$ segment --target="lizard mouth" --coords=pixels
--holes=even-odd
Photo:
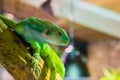
[[[69,44],[66,40],[66,42],[59,42],[51,41],[47,43],[60,46],[65,46]]]

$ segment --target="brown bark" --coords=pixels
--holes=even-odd
[[[0,33],[0,62],[8,71],[15,79],[16,80],[36,80],[36,79],[33,73],[32,68],[30,56],[29,58],[28,55],[30,52],[27,50],[26,45],[14,32],[9,29],[5,30],[4,32]],[[22,57],[22,59],[19,58]]]

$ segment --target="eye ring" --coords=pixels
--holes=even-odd
[[[56,33],[60,36],[62,36],[62,33],[59,31]]]

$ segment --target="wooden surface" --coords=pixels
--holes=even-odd
[[[20,19],[21,19],[31,16],[38,17],[44,19],[50,20],[50,21],[59,25],[65,29],[66,29],[66,30],[68,33],[69,35],[69,21],[64,19],[59,19],[55,17],[50,15],[43,10],[42,9],[38,9],[36,8],[21,2],[18,0],[2,0],[4,1],[3,3],[3,7],[4,11],[13,13],[13,14],[19,18]],[[85,28],[84,26],[80,25],[76,25],[78,24],[74,25],[75,38],[80,39],[78,40],[83,40],[88,42],[93,41],[101,41],[106,40],[117,39],[111,36],[109,36],[105,34],[101,33],[91,29]]]
[[[100,6],[110,10],[114,11],[118,13],[120,13],[120,0],[86,0],[86,1]]]
[[[74,23],[74,34],[76,39],[81,40],[88,42],[99,41],[104,41],[115,40],[118,39],[112,36],[107,35],[103,33],[93,30],[78,24]],[[67,20],[66,23],[63,24],[69,25],[69,23]],[[67,28],[66,26],[66,28],[64,27],[66,30],[68,30],[68,33],[69,31]]]

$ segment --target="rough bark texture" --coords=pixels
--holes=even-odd
[[[2,33],[0,33],[0,62],[8,71],[15,79],[16,80],[36,80],[34,75],[31,69],[32,67],[31,63],[31,59],[28,56],[29,52],[26,47],[25,43],[12,31],[9,29],[8,29]],[[24,60],[20,59],[21,56]],[[27,63],[24,62],[26,61]]]

